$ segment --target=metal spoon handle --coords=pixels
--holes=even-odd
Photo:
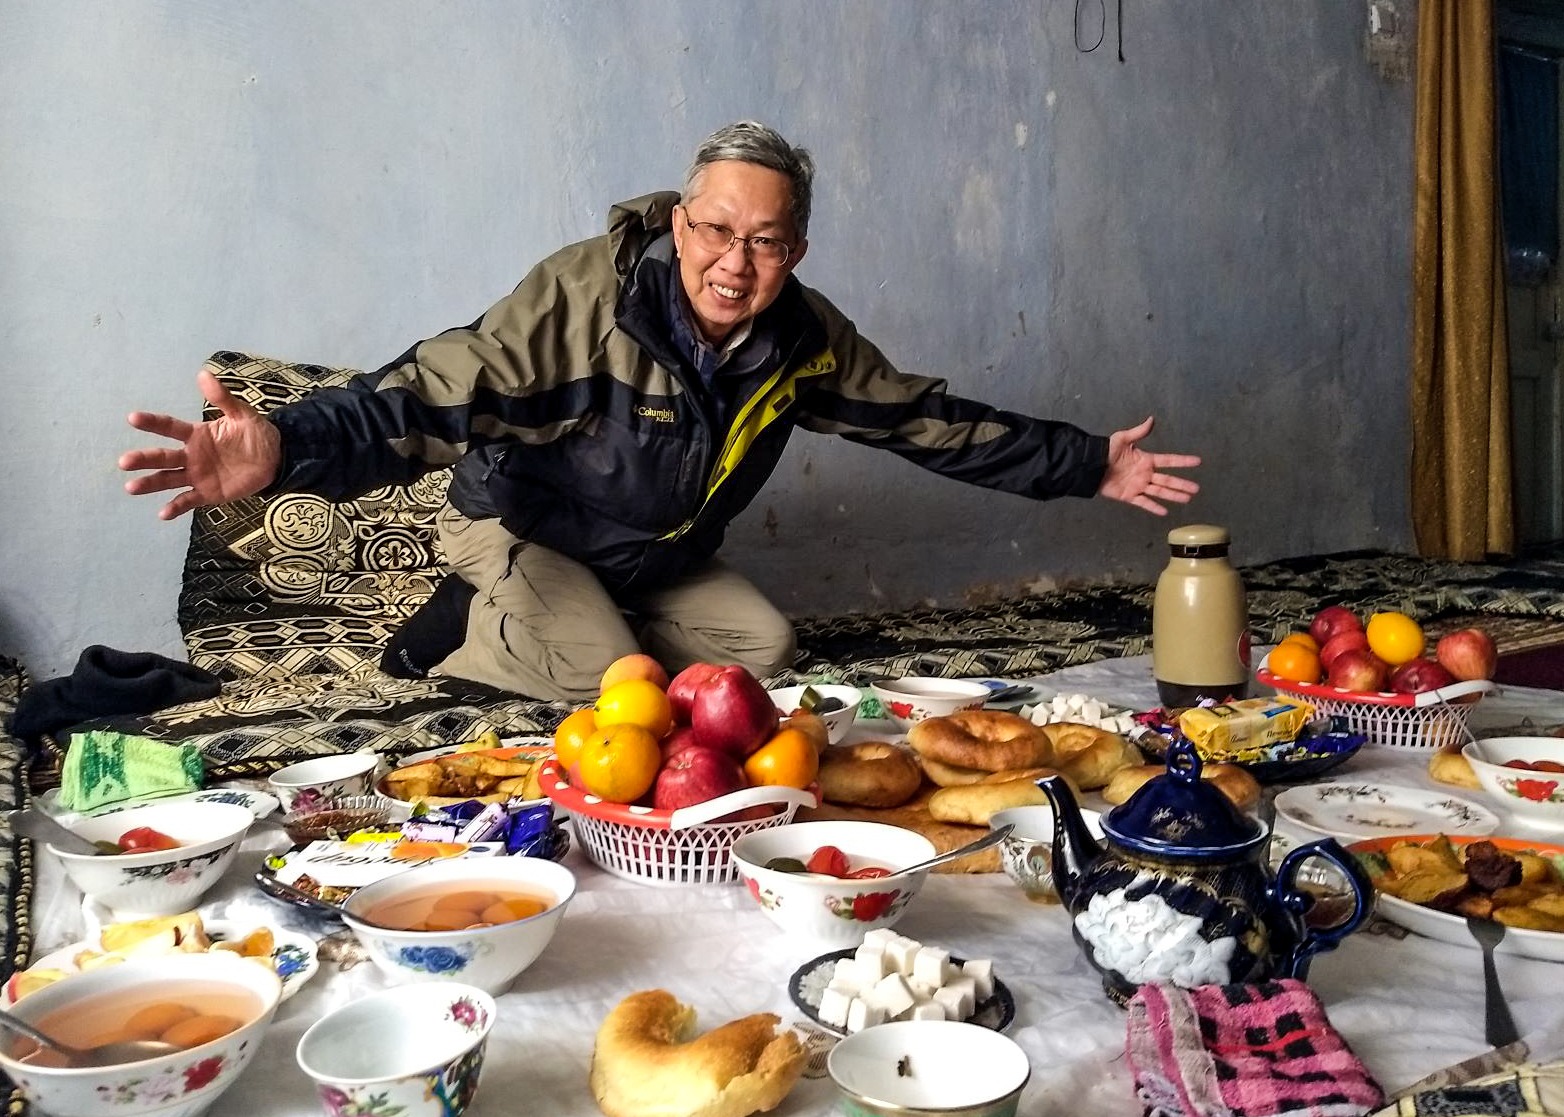
[[[35,840],[45,841],[69,852],[96,855],[101,852],[93,843],[72,831],[46,813],[34,808],[22,808],[0,812],[0,816],[13,832]]]
[[[13,1031],[30,1039],[42,1046],[68,1056],[74,1054],[73,1049],[65,1047],[30,1024],[8,1013],[0,1012],[0,1026]]]
[[[1485,1039],[1492,1047],[1501,1048],[1513,1043],[1520,1037],[1498,979],[1493,946],[1484,943],[1483,953],[1485,988]]]
[[[926,870],[975,853],[1001,842],[1010,835],[1014,828],[1014,824],[1006,824],[991,831],[982,837],[970,843],[899,871],[903,873]]]

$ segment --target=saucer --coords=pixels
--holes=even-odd
[[[1275,796],[1276,816],[1309,833],[1353,840],[1423,833],[1482,836],[1494,833],[1500,825],[1500,817],[1479,804],[1454,795],[1405,787],[1353,782],[1339,782],[1291,787]]]

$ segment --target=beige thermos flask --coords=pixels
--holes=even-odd
[[[1169,532],[1170,561],[1157,581],[1153,609],[1153,672],[1161,701],[1167,706],[1192,706],[1207,698],[1218,702],[1247,696],[1251,674],[1250,649],[1245,591],[1241,578],[1228,559],[1230,539],[1227,529],[1212,525],[1186,525]]]

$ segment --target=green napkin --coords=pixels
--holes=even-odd
[[[91,731],[72,736],[62,768],[62,782],[58,797],[59,806],[67,810],[86,812],[126,800],[200,789],[205,769],[199,752],[193,745],[168,743],[111,731]]]

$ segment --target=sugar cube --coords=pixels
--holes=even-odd
[[[912,976],[936,987],[943,984],[946,964],[949,958],[949,950],[931,946],[922,946],[914,956]]]
[[[908,1015],[910,1020],[944,1020],[949,1018],[945,1007],[936,1000],[931,999],[915,1004]]]
[[[848,993],[828,987],[822,994],[818,1011],[821,1020],[828,1025],[839,1028],[847,1027],[850,1008],[857,998]]]
[[[941,1006],[949,1019],[965,1020],[972,1014],[974,1003],[969,989],[953,985],[941,988],[934,993],[932,1000]]]
[[[866,932],[861,945],[873,947],[882,951],[900,936],[892,929],[888,927],[881,927]]]
[[[898,973],[909,976],[912,972],[913,960],[922,944],[910,938],[900,936],[886,947],[885,954]]]
[[[912,1007],[916,999],[901,974],[890,974],[881,979],[873,988],[864,994],[864,999],[883,1010],[887,1018],[897,1017]]]
[[[992,996],[994,991],[993,976],[993,964],[991,959],[969,959],[962,964],[963,974],[973,980],[976,999],[980,1001],[985,1000]]]
[[[855,952],[854,958],[859,964],[861,973],[866,976],[872,971],[876,981],[894,969],[887,958],[883,949],[869,944],[859,945]]]
[[[886,1017],[883,1009],[859,997],[851,1002],[845,1027],[848,1032],[857,1032],[885,1021]]]

